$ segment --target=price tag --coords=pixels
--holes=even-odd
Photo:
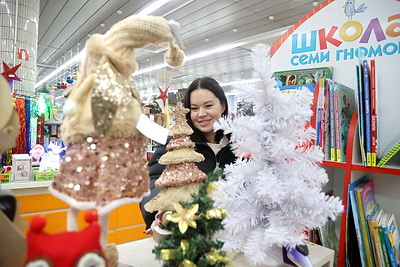
[[[167,129],[152,121],[146,116],[146,115],[142,114],[141,115],[136,126],[136,129],[142,133],[142,134],[151,139],[157,142],[165,145],[168,137],[168,129]]]

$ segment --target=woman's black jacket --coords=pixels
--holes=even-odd
[[[213,151],[210,146],[206,143],[200,142],[195,142],[195,151],[202,154],[205,159],[204,161],[195,163],[200,170],[207,174],[213,171],[217,167],[224,168],[225,165],[230,164],[235,162],[236,158],[231,149],[230,143],[224,147],[215,155]],[[150,188],[151,192],[149,196],[144,198],[140,203],[140,207],[142,214],[144,220],[146,224],[146,229],[148,229],[153,221],[155,217],[156,212],[152,213],[147,212],[144,208],[144,205],[158,194],[161,190],[161,188],[155,188],[155,182],[161,174],[165,168],[165,166],[158,163],[159,158],[166,153],[166,145],[162,145],[158,144],[157,148],[149,162],[148,161],[150,180]],[[173,138],[169,137],[167,143]]]

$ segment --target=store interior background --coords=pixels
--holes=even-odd
[[[171,94],[180,89],[185,88],[197,77],[210,76],[218,80],[229,96],[233,84],[254,79],[250,50],[253,45],[260,42],[272,45],[286,30],[320,3],[316,1],[300,0],[172,0],[151,1],[145,0],[85,0],[40,0],[40,10],[37,55],[37,81],[35,85],[36,92],[44,86],[48,87],[55,98],[56,104],[62,106],[65,99],[63,95],[64,90],[53,90],[55,84],[64,81],[69,76],[79,70],[80,61],[78,56],[90,35],[96,33],[104,33],[114,24],[130,15],[145,14],[159,16],[179,22],[181,26],[181,37],[185,46],[186,62],[184,66],[177,68],[166,67],[163,61],[163,54],[168,46],[152,46],[136,50],[139,68],[134,75],[134,79],[138,86],[143,102],[151,102],[152,98],[159,95],[158,86],[164,90],[168,87]],[[229,97],[232,112],[234,112],[236,99],[233,96]]]

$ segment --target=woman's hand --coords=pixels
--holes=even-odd
[[[144,233],[148,235],[152,235],[153,234],[153,230],[155,227],[160,225],[162,220],[163,214],[167,211],[165,210],[162,210],[158,211],[155,217],[155,219],[152,223],[150,228],[145,230]]]

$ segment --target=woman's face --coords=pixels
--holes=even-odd
[[[190,96],[190,104],[191,102],[190,111],[190,116],[193,123],[196,128],[203,132],[209,143],[213,143],[214,139],[215,133],[213,129],[214,122],[218,120],[221,116],[225,109],[225,107],[213,93],[209,90],[200,88],[193,91]]]

